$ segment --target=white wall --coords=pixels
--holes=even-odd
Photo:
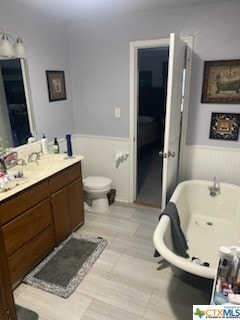
[[[219,181],[224,182],[240,185],[240,150],[235,148],[222,148],[218,147],[198,146],[189,145],[186,146],[183,154],[182,163],[179,174],[180,181],[186,180],[197,179],[201,179],[212,180],[215,176]]]
[[[82,162],[82,171],[84,176],[94,175],[97,176],[104,176],[109,177],[112,181],[112,188],[116,189],[117,192],[116,197],[116,201],[129,202],[129,198],[130,192],[129,188],[130,184],[129,167],[130,169],[129,161],[129,157],[116,165],[116,163],[114,160],[114,156],[115,152],[124,153],[129,153],[129,139],[110,137],[97,136],[79,135],[75,135],[73,138],[73,149],[76,154],[84,155],[84,158]]]
[[[238,169],[238,158],[232,149],[214,149],[212,153],[196,145],[227,147],[239,148],[240,142],[225,142],[208,139],[211,112],[239,112],[239,105],[209,105],[200,103],[202,83],[203,60],[238,59],[240,50],[239,34],[240,28],[239,18],[240,4],[239,0],[231,0],[221,3],[159,11],[127,14],[98,19],[86,19],[70,22],[66,25],[37,11],[20,10],[17,4],[7,2],[1,3],[0,18],[2,28],[16,29],[23,39],[27,49],[32,94],[38,133],[45,132],[50,141],[54,136],[63,137],[67,133],[77,133],[76,152],[86,156],[83,166],[85,174],[99,174],[109,176],[113,181],[113,185],[119,193],[119,199],[127,201],[129,193],[129,159],[116,168],[113,159],[115,148],[129,149],[129,41],[163,38],[174,32],[182,36],[194,35],[194,55],[192,69],[192,81],[188,122],[187,143],[194,145],[186,148],[184,152],[185,157],[181,169],[183,174],[181,178],[204,177],[211,178],[217,165],[217,174],[224,172],[223,178],[240,183],[238,175],[233,174]],[[49,103],[45,70],[65,70],[67,93],[67,100]],[[121,118],[115,118],[113,110],[117,107],[121,107]]]
[[[187,140],[188,144],[222,146],[234,148],[240,146],[240,142],[225,142],[213,140],[209,140],[209,131],[211,112],[239,112],[239,105],[219,105],[201,104],[201,98],[203,67],[204,60],[223,59],[239,59],[240,44],[238,40],[240,29],[239,18],[240,4],[238,0],[232,0],[222,3],[208,4],[200,6],[196,6],[151,12],[134,13],[122,16],[110,16],[104,19],[92,20],[86,20],[72,23],[69,27],[69,35],[71,51],[71,57],[73,92],[73,97],[76,131],[80,133],[124,137],[129,137],[129,41],[163,38],[174,32],[182,36],[194,35],[194,52],[188,127]],[[121,107],[122,114],[120,119],[114,118],[114,107]]]
[[[239,18],[240,4],[239,0],[230,0],[226,2],[151,12],[143,12],[103,17],[96,19],[96,14],[92,18],[72,21],[65,25],[56,18],[54,19],[39,11],[31,11],[29,7],[19,11],[18,4],[5,1],[1,4],[0,17],[1,27],[5,28],[14,29],[22,36],[28,52],[28,60],[35,116],[39,135],[44,131],[50,140],[55,136],[63,136],[66,132],[129,138],[129,41],[167,37],[170,32],[175,32],[182,36],[194,35],[194,55],[192,71],[192,79],[187,140],[188,144],[219,146],[238,148],[240,142],[225,142],[208,139],[211,112],[238,112],[238,105],[216,105],[200,103],[202,83],[203,61],[214,59],[237,59],[240,46],[238,38],[240,29]],[[48,96],[45,71],[50,69],[65,70],[67,90],[67,100],[49,103]],[[115,118],[113,110],[117,107],[121,107],[121,118]],[[73,91],[73,101],[71,91]]]
[[[43,132],[47,135],[50,140],[54,137],[64,136],[64,134],[75,132],[74,127],[71,86],[71,80],[69,59],[68,42],[66,36],[65,25],[52,18],[37,11],[32,11],[28,8],[21,8],[17,3],[5,2],[1,2],[0,19],[0,27],[6,30],[15,30],[23,40],[28,54],[28,64],[30,77],[33,105],[37,128],[38,133],[40,138]],[[45,70],[65,70],[67,100],[49,103]]]

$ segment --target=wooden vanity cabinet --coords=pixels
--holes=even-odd
[[[83,190],[81,168],[81,162],[78,162],[40,182],[8,198],[0,203],[0,214],[3,236],[12,285],[17,285],[28,272],[52,251],[55,245],[62,241],[75,229],[84,223]]]
[[[8,267],[6,252],[4,242],[2,228],[0,224],[0,279],[0,319],[3,320],[17,320],[17,316],[15,304],[12,290],[12,286],[10,277],[9,266]]]
[[[69,195],[70,204],[71,220],[70,218],[71,224],[71,230],[73,230],[84,223],[84,200],[83,191],[82,178],[80,178],[68,185]]]
[[[3,236],[10,273],[12,285],[16,284],[39,262],[52,250],[55,244],[51,206],[49,194],[49,186],[48,181],[45,180],[26,189],[25,190],[1,203],[0,208],[2,223]]]
[[[81,167],[81,163],[78,163],[56,174],[50,178],[50,187],[52,210],[53,215],[55,236],[56,244],[58,244],[66,238],[72,231],[80,226],[84,223],[83,191],[82,180]]]

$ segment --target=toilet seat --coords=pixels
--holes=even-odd
[[[90,176],[84,179],[83,178],[83,183],[85,187],[89,188],[98,189],[105,188],[111,184],[112,182],[109,178],[98,176]]]

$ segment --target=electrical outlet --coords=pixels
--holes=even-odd
[[[120,117],[120,108],[115,108],[115,117],[118,118]]]

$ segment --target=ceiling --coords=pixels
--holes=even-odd
[[[194,6],[218,2],[223,2],[227,0],[5,0],[5,1],[19,4],[20,2],[23,6],[27,6],[29,9],[33,8],[58,17],[59,18],[68,20],[76,18],[95,17],[101,15],[111,15],[135,12],[142,12],[184,7],[189,6]]]

